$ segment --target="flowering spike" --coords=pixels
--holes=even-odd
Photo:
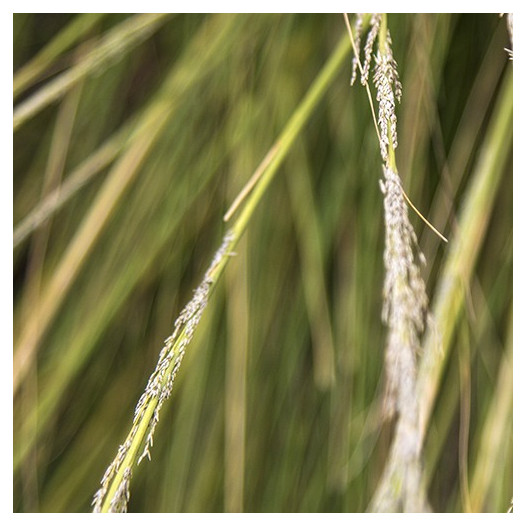
[[[373,53],[373,46],[378,34],[382,18],[382,14],[374,13],[371,18],[370,25],[371,27],[367,37],[366,43],[364,49],[364,57],[363,70],[361,80],[362,85],[366,85],[368,81],[369,75],[370,66]]]
[[[355,48],[358,54],[360,53],[361,40],[361,36],[363,28],[363,13],[358,13],[355,21],[354,34]],[[357,73],[359,61],[359,57],[355,54],[352,61],[352,71],[350,85],[354,85],[357,77]]]
[[[389,144],[395,150],[397,146],[397,129],[396,125],[397,121],[395,110],[395,99],[400,102],[402,94],[402,88],[397,69],[397,64],[393,56],[391,46],[391,39],[388,31],[385,47],[382,52],[378,51],[375,59],[376,63],[373,80],[375,86],[377,90],[377,94],[376,98],[379,103],[378,116],[378,121],[380,132],[380,147],[383,160],[387,163],[389,158]]]
[[[92,502],[93,512],[101,512],[107,494],[115,478],[118,474],[135,440],[140,440],[140,444],[144,444],[142,452],[139,457],[137,463],[146,457],[151,460],[150,448],[153,444],[153,437],[159,418],[159,412],[165,400],[169,398],[175,377],[179,369],[187,347],[191,340],[207,304],[213,282],[214,271],[223,259],[232,253],[228,250],[235,236],[230,230],[224,237],[221,245],[215,254],[202,282],[194,292],[193,296],[174,323],[173,333],[165,340],[165,344],[160,353],[157,365],[149,379],[145,390],[141,396],[135,409],[132,428],[127,439],[118,449],[117,455],[106,471],[101,481],[101,487],[95,494]],[[129,498],[129,486],[132,473],[131,466],[127,465],[122,474],[117,488],[112,497],[108,511],[113,512],[125,512]],[[147,420],[146,437],[137,435],[142,422]],[[127,458],[126,464],[132,464]]]

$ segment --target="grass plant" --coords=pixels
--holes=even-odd
[[[14,271],[13,508],[15,512],[83,512],[94,511],[166,512],[351,512],[378,511],[507,512],[512,503],[512,270],[512,136],[512,18],[495,14],[388,14],[318,15],[265,14],[239,15],[53,15],[14,14]]]

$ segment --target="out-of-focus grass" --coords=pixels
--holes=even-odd
[[[14,347],[34,320],[49,317],[14,399],[14,511],[87,511],[101,477],[129,429],[132,413],[177,315],[193,293],[225,229],[222,216],[289,119],[346,29],[341,15],[181,15],[166,18],[148,38],[82,79],[77,107],[60,98],[20,125],[14,135],[14,226],[18,226],[53,189],[45,184],[46,166],[57,166],[51,138],[62,114],[70,108],[71,135],[63,148],[64,166],[55,169],[54,187],[131,121],[136,124],[108,167],[103,167],[14,249]],[[349,87],[350,55],[262,200],[237,251],[210,302],[175,383],[171,400],[163,407],[150,462],[140,464],[133,479],[129,511],[365,511],[379,481],[390,444],[389,430],[380,421],[385,328],[381,326],[383,227],[378,146],[365,92]],[[512,67],[503,48],[509,46],[505,23],[496,15],[389,15],[389,25],[405,91],[400,109],[397,160],[410,199],[451,241],[444,246],[412,215],[426,259],[427,290],[433,304],[457,244],[476,242],[460,238],[463,209],[488,226],[471,235],[482,235],[460,302],[458,318],[444,329],[449,334],[435,397],[430,398],[425,452],[429,499],[434,511],[507,511],[512,494],[511,416],[512,180],[510,127],[491,135]],[[63,294],[53,316],[41,311],[46,292],[78,232],[98,201],[126,155],[133,160],[134,173],[122,172],[128,184],[116,198],[104,223],[86,233],[93,238]],[[81,23],[80,15],[14,15],[15,73],[56,37]],[[93,22],[79,41],[67,42],[17,98],[15,108],[83,57],[74,46],[95,45],[134,15],[107,15]],[[464,207],[491,140],[501,142],[494,195],[477,208]],[[148,145],[137,164],[138,147]]]

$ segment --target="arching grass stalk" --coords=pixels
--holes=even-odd
[[[424,489],[421,465],[421,443],[419,436],[418,404],[416,399],[417,355],[420,348],[420,336],[424,329],[428,301],[420,269],[415,259],[415,251],[422,261],[423,256],[418,249],[415,232],[410,222],[401,180],[397,170],[395,151],[398,146],[395,105],[401,101],[402,88],[391,46],[386,14],[374,14],[366,19],[359,13],[355,27],[357,31],[370,27],[364,50],[364,65],[360,63],[359,54],[350,24],[346,15],[346,23],[355,52],[353,69],[358,65],[361,72],[361,83],[366,87],[375,120],[368,79],[375,40],[377,44],[373,79],[378,105],[378,123],[376,127],[383,164],[383,175],[380,184],[384,199],[385,240],[384,257],[385,269],[383,319],[388,328],[385,358],[386,391],[385,402],[385,415],[389,417],[397,415],[396,431],[387,464],[370,506],[370,511],[427,511],[428,505]]]
[[[146,456],[150,459],[150,449],[162,404],[170,395],[173,383],[187,347],[190,342],[211,294],[237,243],[247,226],[256,208],[297,136],[334,78],[347,55],[350,46],[347,37],[343,37],[289,121],[273,147],[276,151],[247,200],[233,227],[227,231],[220,246],[193,297],[176,320],[174,331],[167,339],[159,357],[157,365],[148,382],[147,386],[136,407],[132,426],[124,443],[119,447],[117,455],[106,471],[102,479],[100,488],[96,493],[93,500],[94,512],[122,512],[126,510],[130,495],[130,482],[134,467]]]

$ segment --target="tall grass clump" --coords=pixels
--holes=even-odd
[[[512,158],[513,78],[511,14],[361,14],[350,15],[292,14],[84,14],[74,15],[16,14],[13,18],[14,49],[13,252],[14,279],[13,434],[13,511],[19,512],[362,512],[366,511],[507,512],[513,497],[512,411],[513,317]]]

